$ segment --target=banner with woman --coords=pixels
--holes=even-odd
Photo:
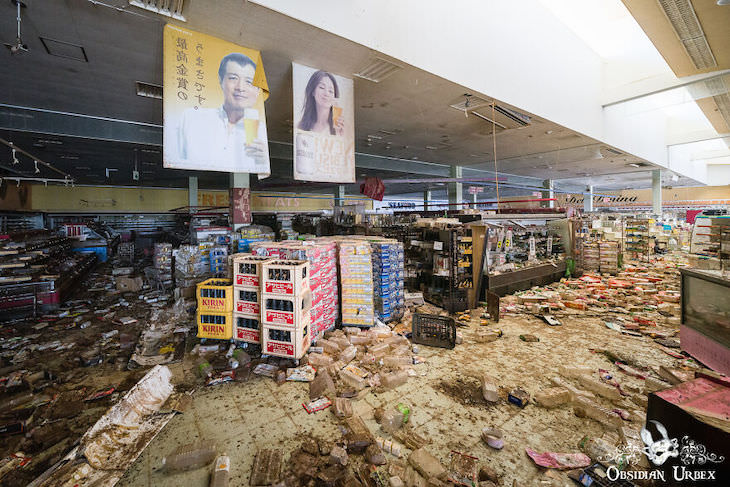
[[[345,183],[355,183],[354,122],[353,80],[336,75],[329,72],[293,63],[293,89],[294,179],[309,181]]]

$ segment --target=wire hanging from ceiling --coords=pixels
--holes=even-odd
[[[498,168],[497,164],[496,143],[496,127],[495,108],[496,102],[494,99],[492,102],[492,119],[493,129],[492,133],[493,143],[493,149],[494,161],[495,173],[496,193],[497,209],[499,209],[500,202],[499,187]]]

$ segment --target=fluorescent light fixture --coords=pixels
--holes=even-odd
[[[640,164],[634,163],[629,163],[630,166],[637,167],[637,168],[642,166],[638,165]]]

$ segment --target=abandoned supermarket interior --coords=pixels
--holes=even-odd
[[[730,0],[0,0],[0,189],[0,485],[11,487],[437,487],[730,486]]]

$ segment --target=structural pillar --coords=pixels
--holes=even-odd
[[[551,199],[554,198],[554,182],[551,178],[543,181],[542,187],[547,189],[544,191],[542,191],[542,198],[547,198]],[[546,202],[541,202],[540,207],[549,208],[555,208],[555,201],[544,201]]]
[[[343,185],[339,185],[335,188],[334,199],[334,206],[342,206],[344,205],[345,197],[345,186]]]
[[[250,177],[249,173],[230,173],[230,181],[229,188],[250,188]],[[237,231],[245,225],[242,224],[232,224],[233,230]],[[232,222],[233,208],[229,208],[229,218]],[[230,202],[231,206],[233,203],[231,200]]]
[[[425,190],[423,193],[423,210],[426,211],[430,211],[431,204],[432,194],[431,190]]]
[[[652,170],[652,214],[660,218],[662,214],[662,199],[661,176],[661,170]]]
[[[475,209],[477,208],[477,195],[478,194],[475,193],[471,194],[471,198],[472,208]]]
[[[198,206],[198,176],[188,176],[188,200],[189,212],[191,213],[193,212],[193,208]]]
[[[588,213],[593,211],[593,185],[588,185],[584,194],[584,212]]]
[[[459,204],[463,203],[463,188],[461,182],[449,182],[447,189],[450,210],[454,210],[459,209]],[[450,166],[450,178],[462,178],[462,166]]]

